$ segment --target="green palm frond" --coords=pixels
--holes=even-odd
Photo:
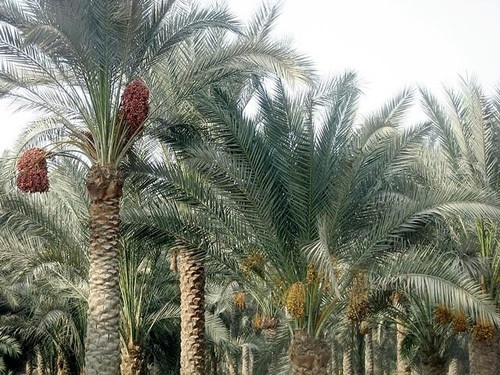
[[[0,332],[0,352],[2,356],[6,355],[14,358],[21,354],[21,348],[19,344],[16,339],[3,332]]]
[[[440,254],[434,246],[419,248],[412,248],[410,252],[403,253],[396,256],[390,256],[380,263],[380,267],[377,272],[380,278],[376,283],[386,289],[403,290],[412,295],[424,297],[435,305],[442,304],[458,311],[464,311],[477,321],[489,321],[498,325],[499,321],[498,312],[493,302],[481,289],[479,283],[471,278],[468,273],[454,266],[454,261],[446,254]]]

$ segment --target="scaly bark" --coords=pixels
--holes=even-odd
[[[181,375],[205,375],[205,301],[204,297],[205,279],[205,272],[203,262],[194,258],[193,250],[186,246],[177,247],[179,254],[179,274],[181,298]]]
[[[470,371],[470,375],[499,375],[499,370],[498,365],[499,359],[497,355],[498,351],[497,347],[499,338],[498,333],[491,342],[487,341],[479,341],[472,337],[469,341],[469,353]]]
[[[226,356],[226,364],[227,374],[230,375],[238,375],[238,373],[237,364],[233,361],[233,357],[228,353]]]
[[[36,369],[36,375],[45,375],[46,373],[46,367],[45,362],[40,352],[38,350],[36,357],[36,363],[37,361]]]
[[[388,354],[383,352],[383,346],[381,340],[381,335],[382,325],[378,325],[376,332],[376,334],[372,334],[373,358],[374,358],[373,367],[373,371],[374,375],[384,375],[384,359]]]
[[[328,365],[331,355],[331,351],[329,345],[324,340],[316,338],[312,336],[303,330],[295,330],[288,352],[292,365],[292,375],[328,375]]]
[[[141,347],[130,342],[126,348],[122,344],[121,353],[121,362],[120,367],[121,371],[121,375],[141,375],[145,373],[145,363],[143,359],[143,352]]]
[[[89,285],[87,333],[85,348],[85,369],[86,375],[115,375],[120,373],[120,339],[119,335],[120,319],[120,305],[119,274],[120,254],[119,235],[120,221],[119,206],[122,195],[123,177],[117,168],[95,165],[90,169],[86,180],[87,188],[91,201],[90,212]]]
[[[423,352],[421,355],[422,364],[421,368],[422,374],[429,375],[436,375],[443,374],[443,375],[447,374],[447,370],[448,368],[447,364],[447,360],[441,356],[436,352]]]
[[[207,368],[207,375],[216,375],[219,373],[218,368],[218,362],[214,352],[212,348],[212,351],[211,349],[207,355],[207,357],[208,363],[206,364]]]
[[[423,370],[423,374],[428,375],[443,375],[447,374],[446,361],[433,361],[428,363],[424,364],[422,370]]]
[[[374,358],[373,347],[372,332],[370,331],[364,335],[365,353],[365,375],[374,375]]]
[[[396,324],[397,346],[397,375],[411,375],[411,369],[408,363],[401,354],[401,350],[403,341],[405,336],[405,328],[398,320]]]
[[[468,371],[465,360],[462,358],[458,358],[456,357],[451,359],[448,369],[448,375],[463,375],[468,373]]]
[[[35,371],[35,369],[33,365],[32,360],[29,358],[26,363],[25,366],[25,374],[28,375],[34,375]]]

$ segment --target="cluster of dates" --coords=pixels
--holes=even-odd
[[[32,148],[25,151],[19,158],[16,166],[18,172],[16,178],[16,186],[22,191],[30,193],[41,193],[49,191],[49,185],[47,161],[47,152],[40,148]]]
[[[144,124],[149,112],[149,89],[140,79],[136,79],[127,85],[121,97],[121,102],[118,114],[118,120],[124,124],[126,128],[126,132],[125,136],[127,142],[134,136],[143,134]]]

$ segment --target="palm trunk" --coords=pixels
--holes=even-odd
[[[342,361],[342,366],[343,370],[342,374],[345,375],[354,375],[353,368],[352,348],[350,347],[344,347]]]
[[[426,364],[423,365],[423,374],[428,375],[444,375],[447,373],[446,362],[444,361],[440,361],[436,362],[433,362]]]
[[[214,349],[210,350],[208,355],[207,356],[208,363],[207,366],[207,374],[210,375],[217,375],[218,373],[218,362],[214,352],[213,350]]]
[[[120,252],[119,237],[120,217],[119,206],[122,193],[123,177],[117,168],[94,165],[87,176],[87,189],[91,199],[90,214],[89,277],[88,313],[87,332],[85,350],[86,375],[114,375],[119,374],[120,366],[120,339],[119,335],[120,321],[120,300],[119,277]]]
[[[463,375],[468,373],[464,359],[455,357],[451,359],[448,370],[448,375]]]
[[[181,297],[181,375],[205,375],[205,301],[204,297],[205,279],[205,272],[203,262],[196,259],[192,250],[187,247],[181,246],[179,249],[179,274]]]
[[[373,347],[372,332],[370,331],[364,335],[365,353],[365,375],[374,375],[374,358]]]
[[[405,336],[405,329],[403,325],[398,321],[396,324],[397,346],[397,375],[411,375],[411,369],[409,365],[406,361],[401,354],[401,350],[403,341]]]
[[[497,355],[498,353],[498,335],[491,342],[485,341],[479,341],[473,338],[469,339],[469,351],[470,373],[472,375],[497,375],[499,370],[498,365],[499,359]]]
[[[158,363],[157,359],[155,357],[152,362],[147,365],[147,374],[150,375],[161,375],[162,373],[160,366]]]
[[[328,365],[331,355],[331,350],[327,343],[321,339],[316,338],[302,330],[295,330],[288,352],[292,365],[292,375],[328,375]]]
[[[387,355],[387,353],[383,353],[382,347],[381,336],[382,325],[378,325],[375,336],[372,333],[372,338],[373,356],[374,360],[373,365],[373,375],[384,375],[384,359]]]
[[[145,364],[143,358],[143,354],[142,349],[139,345],[129,344],[127,347],[122,346],[121,353],[121,361],[120,368],[121,370],[120,375],[140,375],[144,374],[145,370]]]

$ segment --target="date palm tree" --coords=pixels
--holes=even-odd
[[[402,121],[411,101],[411,93],[406,91],[358,127],[354,122],[358,91],[355,75],[347,73],[294,97],[278,79],[272,86],[255,88],[256,110],[245,112],[247,99],[221,89],[199,97],[197,108],[206,122],[204,126],[194,129],[184,126],[171,127],[171,146],[177,151],[183,167],[198,173],[211,184],[229,209],[234,208],[253,233],[248,239],[262,260],[259,271],[270,287],[268,293],[278,294],[277,304],[291,323],[293,336],[289,351],[294,373],[324,373],[330,354],[324,336],[329,325],[334,324],[333,313],[339,298],[334,289],[347,289],[357,275],[376,266],[385,255],[397,252],[396,245],[406,234],[415,230],[435,217],[466,211],[470,216],[498,215],[497,202],[493,196],[450,184],[431,185],[432,162],[424,150],[425,140],[429,130],[426,126],[403,128]],[[331,256],[346,265],[345,277],[337,281]],[[442,282],[439,291],[448,301],[452,299],[453,291]],[[421,285],[421,275],[414,277],[400,276],[414,286]],[[416,171],[420,173],[418,179],[407,178]]]
[[[451,357],[451,352],[457,344],[456,339],[456,334],[451,327],[451,324],[444,324],[436,321],[434,305],[424,298],[422,300],[419,295],[418,299],[413,298],[409,303],[409,307],[403,315],[401,311],[397,314],[399,321],[408,330],[402,344],[402,351],[407,358],[413,363],[417,362],[423,373],[431,375],[444,374],[447,372],[447,365]]]
[[[187,173],[175,163],[170,163],[167,157],[143,162],[137,159],[138,163],[130,168],[137,171],[133,177],[136,186],[152,193],[141,195],[140,204],[130,205],[136,209],[124,210],[124,217],[131,231],[137,238],[146,237],[157,245],[171,248],[171,267],[178,273],[180,288],[181,328],[181,373],[205,373],[205,324],[205,279],[207,254],[220,254],[224,248],[235,244],[235,237],[227,234],[226,221],[221,220],[221,216],[229,220],[231,215],[223,207],[222,203],[206,183],[201,183],[195,174]],[[200,270],[204,270],[200,277]]]
[[[119,365],[119,253],[120,204],[124,179],[121,170],[121,165],[129,149],[141,134],[148,111],[148,93],[155,90],[154,65],[158,69],[175,47],[188,38],[206,37],[202,31],[213,26],[235,30],[235,24],[224,8],[210,10],[197,7],[186,1],[137,0],[96,2],[92,1],[6,1],[1,4],[1,51],[4,62],[2,67],[1,92],[15,99],[27,108],[39,110],[48,115],[37,128],[26,135],[35,139],[32,144],[43,145],[45,140],[57,138],[76,149],[78,155],[89,164],[86,185],[90,199],[89,289],[87,337],[85,346],[87,374],[117,374]],[[49,187],[45,175],[37,188],[30,188],[37,183],[22,169],[18,177],[19,185],[30,191],[45,191]],[[31,160],[31,165],[37,165],[43,157],[51,155],[60,147],[43,152],[38,151],[38,160]]]
[[[1,355],[0,362],[0,372],[5,373],[7,369],[4,362],[4,356],[8,356],[15,359],[20,355],[20,346],[16,339],[2,332],[0,335],[0,344],[1,352],[0,350]]]
[[[179,312],[178,292],[174,273],[169,268],[161,247],[157,246],[153,247],[146,245],[147,240],[139,244],[129,238],[124,242],[120,280],[120,288],[122,300],[121,349],[121,375],[138,375],[145,374],[148,360],[151,355],[154,340],[152,332],[177,332]]]
[[[0,248],[2,292],[6,292],[17,306],[16,313],[0,317],[0,327],[19,333],[22,338],[22,357],[32,368],[42,366],[52,369],[59,363],[61,370],[67,368],[73,372],[82,371],[84,359],[83,345],[86,323],[85,308],[88,291],[87,275],[88,265],[85,248],[88,237],[88,229],[86,225],[86,210],[88,199],[84,186],[74,184],[86,171],[74,161],[67,160],[51,170],[51,180],[55,184],[48,194],[29,196],[16,191],[8,182],[0,195],[0,228],[2,239]],[[149,243],[147,237],[137,240],[127,232],[128,225],[126,219],[122,229],[122,251],[120,276],[121,314],[120,338],[121,342],[121,374],[144,374],[147,366],[155,361],[162,372],[173,371],[177,368],[178,354],[177,345],[179,307],[176,280],[164,256],[164,247]],[[135,192],[129,190],[125,195],[126,207],[133,206],[134,202],[129,195],[135,196]]]
[[[448,170],[453,170],[456,176],[476,188],[490,191],[498,196],[499,178],[498,146],[500,131],[500,106],[497,95],[488,96],[474,78],[461,78],[458,90],[451,88],[446,89],[442,100],[438,100],[427,90],[421,90],[424,109],[433,125],[435,137],[435,147],[441,151],[448,166]],[[498,220],[491,218],[449,226],[462,239],[462,243],[467,243],[474,251],[458,259],[458,263],[480,282],[482,290],[494,300],[498,309],[500,305],[500,290],[498,282],[500,273],[500,256],[499,239],[497,230]],[[472,337],[470,341],[470,361],[472,374],[489,374],[500,365],[497,360],[500,349],[500,331],[489,323],[477,321],[478,326],[486,325],[492,333],[491,338]],[[480,269],[473,264],[479,261],[484,266]]]
[[[188,65],[191,50],[201,56],[219,40],[228,39],[222,34],[217,38],[203,31],[212,27],[236,30],[234,21],[223,8],[209,10],[197,7],[186,1],[133,0],[100,2],[80,1],[41,1],[6,1],[2,3],[2,52],[5,62],[2,68],[2,92],[23,101],[27,108],[37,109],[49,114],[36,129],[30,129],[25,138],[35,137],[39,146],[47,139],[68,141],[90,165],[85,184],[91,198],[90,219],[91,232],[89,249],[90,269],[89,319],[87,328],[86,361],[88,374],[116,373],[119,362],[118,350],[119,298],[118,288],[120,203],[122,195],[123,178],[121,165],[129,149],[141,134],[148,109],[148,91],[157,92],[155,108],[172,101],[165,92],[176,92],[183,99],[217,79],[226,78],[235,72],[256,72],[266,66],[274,71],[294,70],[296,65],[291,48],[274,48],[262,31],[267,30],[277,11],[248,28],[246,43],[234,43],[214,58],[198,59]],[[31,192],[33,183],[22,169],[17,179]],[[172,74],[154,75],[168,65]],[[46,177],[36,191],[47,190],[48,184]],[[187,91],[171,87],[181,81]],[[39,152],[39,159],[55,153]],[[189,66],[191,75],[182,72]],[[82,21],[75,24],[75,17]],[[38,159],[31,162],[37,166]]]

